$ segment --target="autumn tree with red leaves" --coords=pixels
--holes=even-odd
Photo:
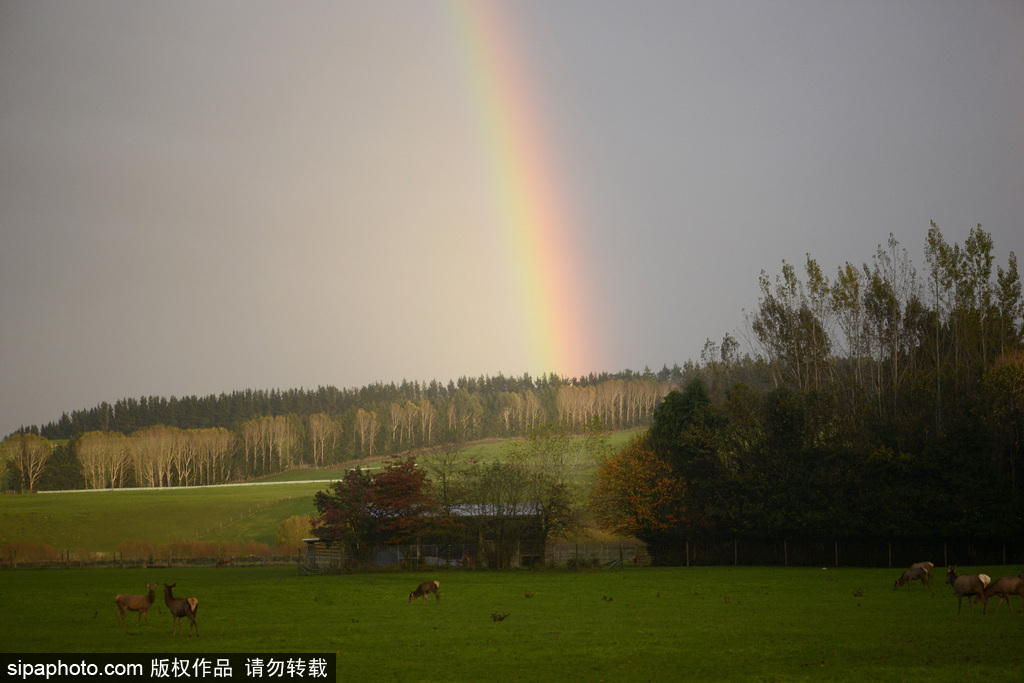
[[[425,526],[435,511],[426,471],[417,467],[414,459],[393,459],[379,472],[371,474],[358,468],[347,473],[343,479],[332,485],[329,492],[317,492],[314,502],[320,515],[314,524],[313,533],[322,539],[343,544],[358,557],[368,556],[376,546],[411,542]]]

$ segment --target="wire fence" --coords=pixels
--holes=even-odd
[[[116,553],[49,552],[44,555],[8,547],[0,555],[0,570],[39,568],[129,568],[298,566],[300,573],[363,571],[403,571],[427,569],[475,570],[500,568],[523,569],[550,567],[577,569],[651,565],[655,558],[659,563],[686,566],[758,566],[904,568],[915,562],[929,561],[940,567],[951,565],[967,566],[1024,565],[1024,539],[998,540],[809,539],[692,539],[653,559],[646,544],[633,539],[603,543],[591,541],[519,542],[497,562],[494,549],[486,543],[424,544],[379,546],[354,554],[337,545],[309,541],[291,554],[277,553],[229,557],[182,553],[140,557]]]
[[[66,568],[110,568],[114,569],[133,568],[166,568],[211,567],[219,568],[294,565],[301,560],[301,552],[297,551],[286,555],[266,555],[238,557],[197,556],[172,554],[147,557],[126,556],[121,552],[92,553],[61,551],[58,556],[50,554],[43,556],[34,553],[8,549],[0,555],[0,570]]]
[[[563,567],[572,568],[605,567],[642,562],[646,555],[643,542],[633,540],[611,543],[577,542],[553,542],[521,541],[512,548],[497,548],[485,541],[475,543],[392,545],[375,547],[354,553],[341,546],[310,540],[306,545],[299,563],[302,573],[357,571],[415,570],[433,568],[467,570],[505,568],[514,569],[530,569],[542,567]]]
[[[690,566],[711,565],[859,567],[906,567],[915,562],[929,561],[938,566],[957,564],[966,566],[1024,564],[1024,541],[1019,539],[1007,540],[963,540],[855,539],[738,539],[696,539],[686,542],[680,553],[678,564]]]

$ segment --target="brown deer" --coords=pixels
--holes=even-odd
[[[928,575],[929,579],[929,584],[931,579],[931,572],[934,567],[934,563],[925,561],[927,562],[918,562],[913,564],[908,568],[913,569],[920,568],[925,570]]]
[[[141,626],[141,617],[146,616],[148,626],[148,617],[147,612],[155,600],[155,594],[156,584],[148,584],[147,581],[146,585],[149,589],[148,595],[118,594],[115,598],[115,603],[118,608],[116,619],[119,626],[126,621],[126,611],[138,611],[137,625]]]
[[[219,560],[216,565],[216,568],[222,568],[220,567],[230,566],[234,567],[234,556],[225,558]]]
[[[967,596],[970,610],[973,616],[973,603],[972,596],[977,596],[984,604],[983,614],[987,614],[987,607],[988,597],[985,590],[992,580],[988,575],[980,573],[960,576],[956,575],[956,565],[947,567],[947,578],[946,583],[952,586],[958,597],[958,616],[961,610],[963,597]]]
[[[1015,595],[1024,596],[1024,573],[1015,577],[1002,577],[996,580],[986,587],[985,593],[988,598],[995,596],[999,596],[999,601],[996,608],[996,615],[1004,599],[1007,603],[1012,614],[1014,612],[1010,596]],[[1018,611],[1024,610],[1024,601],[1022,605]]]
[[[419,597],[423,598],[424,603],[428,602],[427,598],[428,594],[433,593],[436,599],[435,604],[440,602],[441,599],[439,593],[439,581],[435,580],[422,583],[409,595],[409,604]]]
[[[910,582],[917,580],[921,581],[923,586],[930,584],[931,576],[925,568],[918,566],[912,566],[904,571],[902,575],[897,579],[894,585],[894,590],[896,590],[905,584],[910,588]]]
[[[197,637],[199,636],[196,615],[198,601],[195,597],[181,598],[175,598],[172,593],[172,589],[176,586],[176,583],[170,585],[164,584],[165,603],[173,616],[172,633],[174,636],[177,629],[178,635],[182,634],[181,621],[181,617],[188,617],[191,623],[189,636],[191,637],[193,627]]]

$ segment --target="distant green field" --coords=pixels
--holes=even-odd
[[[313,495],[328,485],[311,482],[260,485],[161,489],[68,492],[0,497],[0,545],[13,541],[30,541],[47,543],[60,550],[85,549],[94,552],[114,551],[120,542],[127,539],[147,541],[154,544],[164,544],[179,540],[235,541],[252,540],[273,545],[279,524],[290,516],[315,513]]]
[[[3,573],[4,623],[0,649],[9,653],[40,652],[220,653],[337,652],[338,680],[407,681],[680,681],[1024,681],[1024,660],[1020,646],[1024,617],[1007,613],[956,613],[956,598],[938,576],[931,588],[892,591],[895,570],[775,568],[635,568],[579,572],[560,571],[396,573],[299,577],[293,567],[232,569],[16,570]],[[200,637],[171,636],[171,618],[158,595],[146,626],[129,613],[127,626],[116,626],[113,596],[120,592],[143,592],[144,582],[177,583],[176,595],[198,597]],[[441,604],[408,604],[407,595],[420,581],[436,578],[441,581]],[[508,615],[496,622],[491,614]]]
[[[348,467],[334,467],[325,469],[295,469],[246,485],[162,489],[129,489],[110,491],[84,491],[0,496],[0,547],[14,541],[46,543],[61,551],[113,552],[124,540],[138,540],[160,545],[182,540],[241,542],[250,541],[274,545],[279,525],[291,516],[315,514],[313,496],[344,475]],[[465,447],[464,458],[486,463],[501,456],[507,447],[503,441]],[[621,448],[637,432],[624,432],[611,435],[609,439],[614,448]],[[380,467],[383,461],[364,463],[367,468]]]

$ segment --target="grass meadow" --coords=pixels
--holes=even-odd
[[[573,572],[561,570],[403,572],[301,576],[294,565],[226,568],[72,568],[0,570],[0,652],[229,653],[338,653],[338,680],[411,681],[687,680],[794,681],[847,680],[1024,681],[1024,614],[1011,614],[1004,604],[999,614],[957,613],[956,599],[938,567],[932,587],[891,590],[900,570],[736,567],[636,568]],[[0,547],[17,542],[47,543],[60,551],[111,552],[128,538],[159,545],[182,540],[273,543],[279,523],[294,515],[313,514],[313,495],[345,472],[339,467],[328,471],[295,470],[258,485],[160,490],[131,490],[0,496]],[[176,595],[198,597],[200,638],[171,637],[171,620],[160,594],[140,627],[129,612],[127,626],[116,626],[114,596],[119,593],[145,593],[145,583],[177,583]],[[419,582],[436,578],[441,582],[442,604],[408,604],[407,595]],[[483,463],[501,455],[501,444],[471,446],[467,456]],[[962,567],[961,572],[984,571],[994,577],[1019,574],[1019,567]]]
[[[11,542],[47,543],[58,552],[111,553],[125,540],[139,540],[158,546],[180,541],[241,542],[252,541],[274,546],[279,525],[291,516],[317,514],[312,500],[317,491],[327,490],[332,482],[342,478],[349,467],[336,466],[323,469],[292,469],[249,484],[227,486],[56,492],[43,494],[0,496],[0,548]],[[491,463],[507,452],[507,442],[494,441],[466,446],[461,452],[464,459]],[[615,450],[624,447],[637,431],[609,434],[609,443]],[[383,461],[365,461],[361,467],[379,468]]]
[[[112,552],[126,539],[142,540],[155,544],[165,544],[180,540],[235,541],[252,540],[273,545],[279,524],[290,516],[316,514],[312,496],[329,485],[307,481],[259,486],[194,487],[165,489],[132,489],[64,492],[0,497],[0,547],[8,542],[25,541],[48,543],[58,550]]]
[[[302,576],[290,567],[247,568],[14,570],[1,573],[0,590],[5,608],[0,646],[6,652],[228,653],[337,652],[339,680],[430,681],[507,681],[847,680],[1024,681],[1024,617],[1006,610],[957,614],[956,598],[938,575],[930,588],[891,589],[897,570],[716,567],[562,571],[396,573]],[[200,637],[171,636],[171,618],[159,595],[141,627],[131,612],[126,626],[115,625],[114,595],[121,592],[144,593],[144,582],[177,583],[176,596],[197,596]],[[421,580],[440,579],[442,603],[407,603],[407,595]],[[1008,573],[1000,568],[973,568],[997,576]],[[491,614],[509,615],[496,622]]]

